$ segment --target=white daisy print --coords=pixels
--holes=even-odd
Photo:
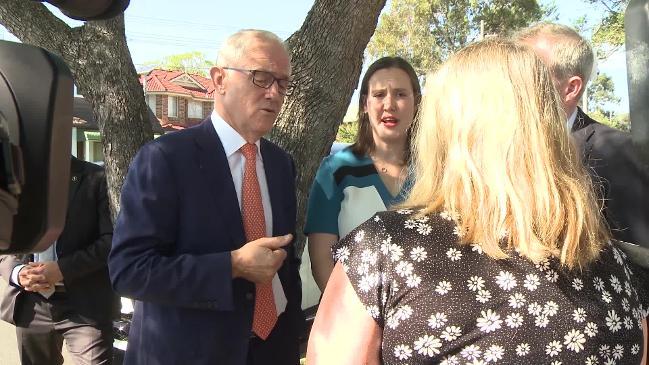
[[[509,328],[516,328],[520,327],[523,323],[523,316],[517,313],[513,313],[506,316],[505,322]]]
[[[382,219],[378,216],[374,216],[373,220],[376,222],[380,222],[381,220]]]
[[[562,362],[560,361],[554,361],[549,364],[551,365],[562,365]]]
[[[510,272],[504,271],[500,271],[499,275],[495,278],[497,283],[503,290],[508,291],[516,287],[517,283],[515,277]]]
[[[598,360],[597,356],[593,355],[591,355],[587,357],[585,361],[585,365],[597,365],[599,364],[599,360]]]
[[[390,260],[393,262],[399,261],[403,255],[403,248],[396,244],[390,244],[389,249]]]
[[[407,276],[412,274],[414,268],[412,263],[405,261],[401,261],[396,265],[395,269],[396,273],[401,277],[407,277]]]
[[[633,321],[629,316],[625,316],[624,319],[624,327],[628,330],[634,329],[633,328]]]
[[[481,303],[485,303],[489,301],[491,298],[491,293],[487,290],[480,290],[476,295],[476,300]]]
[[[547,315],[543,315],[543,314],[535,317],[535,326],[542,328],[546,328],[549,323],[549,319]]]
[[[541,314],[541,313],[543,309],[538,303],[534,302],[528,305],[528,313],[536,316],[537,315]]]
[[[477,252],[479,254],[483,254],[483,250],[481,245],[479,244],[472,244],[470,245],[471,247],[473,252]]]
[[[586,318],[586,311],[582,308],[578,308],[573,311],[573,320],[578,323],[584,322]]]
[[[440,328],[444,326],[448,320],[446,314],[437,312],[439,313],[432,314],[428,320],[428,324],[432,329]]]
[[[635,355],[639,353],[640,349],[640,346],[638,344],[634,344],[631,348],[631,353]]]
[[[391,236],[389,235],[387,235],[386,239],[383,240],[380,246],[380,252],[386,255],[389,253],[391,242]]]
[[[378,306],[374,305],[370,306],[369,305],[366,309],[368,313],[372,318],[376,319],[380,318],[379,317],[380,312]]]
[[[524,306],[526,300],[524,295],[520,293],[516,293],[512,295],[510,295],[508,302],[509,302],[509,306],[516,309],[520,308]]]
[[[535,265],[540,271],[545,271],[549,269],[550,267],[550,263],[548,259],[547,258]]]
[[[611,303],[612,299],[612,297],[610,293],[609,292],[604,290],[603,292],[602,290],[602,300],[606,303],[608,304]]]
[[[363,263],[367,263],[371,265],[375,265],[377,261],[378,257],[377,253],[371,250],[364,250],[361,254],[361,260]]]
[[[378,284],[379,280],[379,278],[378,274],[374,273],[373,274],[363,275],[359,284],[359,287],[362,292],[367,292]]]
[[[420,224],[419,226],[418,224],[417,231],[418,233],[425,236],[431,233],[432,232],[432,228],[429,225],[425,224]]]
[[[455,226],[454,229],[453,233],[457,236],[459,237],[463,237],[464,236],[464,232],[462,228],[459,226]]]
[[[370,267],[368,263],[362,263],[357,266],[356,271],[358,275],[365,275],[369,273],[369,271]]]
[[[440,364],[441,365],[460,365],[460,359],[455,355],[450,355],[452,356],[445,357]]]
[[[483,357],[486,362],[496,362],[502,358],[504,354],[504,350],[505,351],[503,347],[498,345],[492,345],[486,350],[485,351]]]
[[[620,318],[614,310],[610,310],[607,314],[606,320],[606,324],[611,332],[615,333],[616,332],[621,329],[622,325]]]
[[[422,280],[418,275],[414,274],[407,277],[406,284],[408,287],[414,288],[418,287]]]
[[[628,312],[630,309],[630,307],[628,299],[626,297],[622,299],[621,303],[624,311]]]
[[[420,354],[425,356],[432,357],[436,354],[440,353],[440,349],[442,345],[441,341],[437,338],[433,336],[424,335],[414,342],[414,349]]]
[[[546,347],[546,354],[550,356],[551,357],[557,356],[562,350],[562,344],[558,341],[554,341],[550,342]]]
[[[581,279],[577,278],[574,278],[572,282],[572,286],[575,290],[580,291],[583,289],[583,282]]]
[[[442,211],[439,216],[446,220],[452,221],[453,220],[458,220],[459,218],[459,214],[453,212],[447,211]]]
[[[406,345],[402,344],[397,346],[394,349],[394,355],[400,360],[405,360],[409,359],[412,355],[412,351],[410,347]]]
[[[558,279],[558,273],[554,270],[547,270],[545,274],[546,279],[550,282],[555,283]]]
[[[452,288],[451,283],[447,281],[442,281],[440,282],[439,282],[435,289],[436,292],[441,295],[447,294]]]
[[[604,344],[600,346],[599,350],[598,350],[601,357],[610,357],[611,355],[611,350],[609,345],[605,344]]]
[[[620,344],[616,344],[612,351],[612,357],[618,360],[622,358],[624,353],[624,346]]]
[[[549,301],[545,303],[542,313],[547,315],[551,317],[552,316],[556,315],[558,311],[558,305],[553,301]]]
[[[462,253],[458,250],[454,248],[450,248],[446,253],[447,257],[452,261],[457,261],[461,259],[462,255]]]
[[[615,275],[611,275],[610,277],[610,281],[611,285],[616,293],[621,293],[623,289],[620,281]]]
[[[420,262],[426,260],[427,256],[427,252],[423,247],[419,246],[417,246],[411,250],[410,256],[413,261]]]
[[[619,265],[623,265],[624,263],[622,256],[620,252],[617,248],[613,247],[613,251],[612,249],[616,262],[617,261]]]
[[[607,358],[604,362],[603,364],[606,365],[616,365],[616,362],[614,358]]]
[[[495,312],[490,309],[486,311],[481,311],[481,316],[477,320],[477,325],[482,332],[489,333],[501,328],[502,321],[499,315]]]
[[[365,233],[363,230],[359,230],[356,234],[354,238],[354,241],[358,243],[364,240]]]
[[[533,291],[537,289],[540,284],[540,278],[535,274],[528,274],[525,279],[524,282],[524,287],[530,291]]]
[[[403,305],[396,310],[395,317],[399,320],[405,320],[409,318],[410,318],[413,313],[413,309],[408,305]]]
[[[413,213],[413,211],[409,209],[401,209],[397,210],[397,213],[403,215],[409,215]]]
[[[578,330],[573,329],[564,336],[564,345],[566,345],[566,348],[576,353],[578,353],[584,349],[584,344],[586,340],[585,336]]]
[[[474,291],[478,291],[482,289],[483,289],[485,282],[482,277],[476,276],[472,276],[471,278],[467,280],[467,285],[470,290]]]
[[[520,357],[522,357],[528,355],[530,351],[530,347],[529,344],[525,343],[520,343],[522,344],[517,345],[516,350],[516,354]]]
[[[597,277],[596,276],[593,280],[593,284],[596,290],[600,291],[604,290],[604,282],[601,278]]]
[[[337,261],[346,262],[349,257],[350,253],[350,249],[346,246],[344,246],[337,249],[334,256]]]
[[[478,345],[470,345],[466,347],[460,352],[461,356],[468,360],[476,360],[480,358],[482,353]]]
[[[447,326],[440,337],[446,341],[450,342],[460,337],[461,335],[461,330],[459,327],[455,326]]]
[[[588,337],[592,337],[596,336],[598,332],[598,328],[596,324],[592,322],[588,322],[584,330],[584,332]]]
[[[413,229],[417,227],[418,225],[414,219],[409,219],[404,222],[404,227],[408,229]]]

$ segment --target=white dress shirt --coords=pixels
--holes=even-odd
[[[248,142],[230,125],[223,120],[218,113],[214,110],[211,115],[211,120],[217,134],[223,146],[228,161],[240,208],[241,210],[242,186],[245,163],[245,158],[240,148]],[[273,237],[272,224],[272,209],[262,157],[260,151],[260,141],[258,140],[254,143],[257,145],[256,164],[256,171],[260,188],[266,228],[266,237]],[[285,295],[281,282],[276,273],[273,279],[273,292],[278,315],[282,313],[285,309],[287,301]]]
[[[574,123],[576,119],[577,114],[577,110],[575,107],[575,109],[571,115],[569,117],[567,121],[568,132],[570,133],[572,130]]]

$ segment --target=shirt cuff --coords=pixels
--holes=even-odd
[[[22,287],[19,283],[19,281],[18,276],[21,269],[27,265],[21,264],[14,267],[11,273],[10,280],[10,284],[11,284],[17,287],[22,288]]]

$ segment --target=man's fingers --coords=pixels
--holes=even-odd
[[[293,237],[291,233],[283,236],[269,237],[262,238],[256,241],[258,244],[260,246],[268,248],[272,250],[276,250],[280,248],[285,246],[290,243]]]

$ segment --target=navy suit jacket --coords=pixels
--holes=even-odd
[[[637,244],[649,248],[649,163],[641,159],[635,149],[629,133],[619,131],[597,122],[592,119],[579,108],[571,133],[582,153],[582,157],[593,179],[594,184],[599,195],[604,201],[604,215],[611,229],[613,236],[617,239]]]
[[[246,243],[239,204],[225,152],[211,121],[207,119],[198,126],[163,136],[142,147],[130,166],[121,194],[121,209],[116,224],[112,248],[109,258],[109,272],[114,289],[120,294],[136,300],[125,363],[134,365],[161,364],[246,364],[249,347],[254,344],[251,356],[262,358],[267,364],[295,364],[299,362],[298,338],[303,328],[304,318],[301,309],[301,287],[298,273],[299,265],[292,243],[287,247],[288,255],[278,273],[288,301],[286,309],[268,339],[251,341],[251,330],[255,296],[255,284],[243,279],[232,279],[230,251],[237,249]],[[295,184],[295,169],[291,156],[272,143],[262,138],[260,145],[272,208],[274,236],[295,233],[296,209]]]

